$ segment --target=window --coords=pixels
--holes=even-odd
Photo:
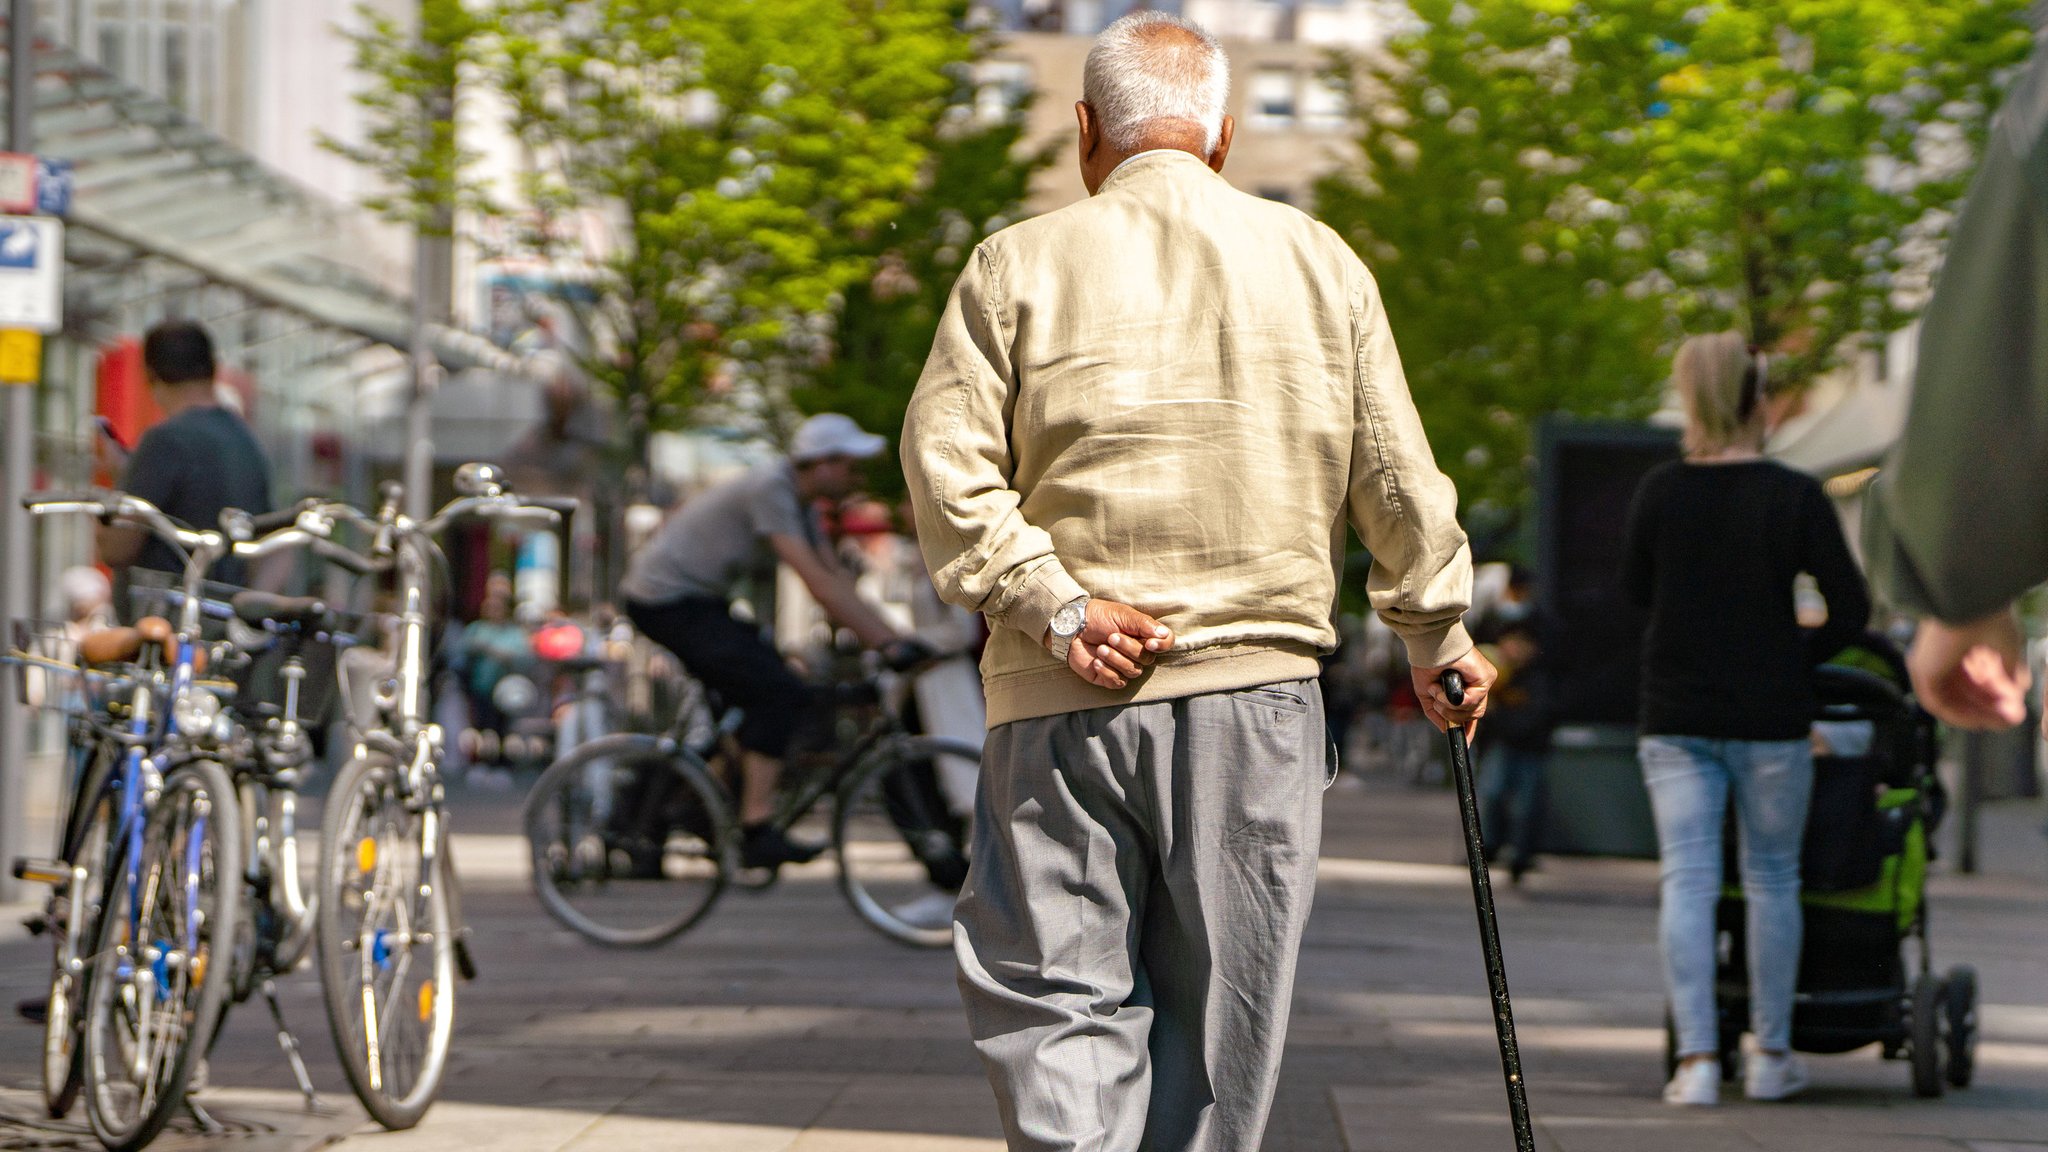
[[[190,78],[190,61],[185,30],[181,28],[170,28],[165,30],[163,37],[164,58],[163,63],[164,95],[174,105],[190,114],[196,114],[196,110],[186,107],[188,100],[188,82]]]
[[[1251,119],[1255,126],[1283,127],[1292,125],[1296,114],[1296,77],[1293,70],[1284,68],[1261,68],[1254,72],[1249,89]]]
[[[1345,92],[1325,77],[1315,75],[1306,81],[1302,95],[1301,119],[1305,128],[1324,131],[1342,129],[1347,123],[1347,100]]]
[[[126,76],[127,63],[125,55],[127,37],[125,28],[104,26],[98,29],[98,61],[108,72],[121,76]]]

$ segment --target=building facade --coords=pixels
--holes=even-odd
[[[1329,79],[1344,57],[1373,53],[1383,45],[1399,11],[1377,0],[1167,0],[1148,4],[1130,0],[1003,0],[989,7],[989,17],[1003,33],[1002,47],[981,67],[981,115],[998,117],[1028,105],[1026,146],[1065,145],[1068,151],[1038,176],[1030,208],[1043,212],[1083,198],[1086,194],[1070,155],[1078,134],[1073,106],[1080,96],[1083,66],[1094,36],[1110,22],[1139,6],[1177,12],[1199,23],[1222,41],[1233,67],[1230,110],[1238,126],[1225,176],[1243,190],[1313,211],[1313,183],[1322,175],[1357,158],[1342,85]]]

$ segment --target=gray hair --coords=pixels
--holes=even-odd
[[[1170,13],[1146,10],[1127,14],[1101,31],[1085,61],[1082,99],[1091,106],[1109,144],[1120,151],[1134,151],[1141,147],[1146,127],[1155,121],[1179,121],[1201,128],[1206,154],[1219,144],[1229,91],[1229,60],[1217,40],[1195,22]]]

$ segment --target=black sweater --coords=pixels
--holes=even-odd
[[[1864,582],[1848,549],[1834,509],[1815,479],[1768,461],[1701,465],[1679,461],[1660,466],[1644,478],[1631,511],[1624,577],[1629,596],[1650,613],[1644,644],[1640,721],[1643,734],[1754,740],[1798,739],[1806,736],[1817,709],[1810,671],[1865,633],[1871,608]],[[1800,628],[1795,618],[1794,579],[1801,572],[1812,575],[1828,605],[1828,622],[1812,632]]]

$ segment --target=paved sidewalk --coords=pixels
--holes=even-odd
[[[285,1002],[332,1115],[310,1116],[299,1109],[260,1003],[238,1008],[212,1064],[207,1104],[232,1130],[225,1137],[174,1131],[158,1147],[298,1151],[336,1141],[371,1152],[669,1152],[994,1152],[1001,1148],[988,1091],[963,1033],[948,954],[908,951],[865,930],[842,905],[825,865],[800,870],[768,893],[735,892],[692,934],[653,953],[596,950],[555,927],[526,893],[508,793],[458,798],[466,909],[477,929],[482,978],[463,987],[456,1054],[443,1099],[415,1132],[387,1136],[365,1126],[338,1073],[311,973],[284,982]],[[1658,1104],[1662,1042],[1652,863],[1555,859],[1501,899],[1501,915],[1540,1147],[1558,1152],[1834,1152],[2048,1152],[2048,864],[2034,811],[2010,808],[1987,820],[1988,862],[2006,873],[1933,881],[1936,963],[1977,965],[1987,1000],[1978,1086],[1931,1103],[1912,1098],[1906,1068],[1869,1052],[1815,1060],[1815,1091],[1801,1103],[1681,1113]],[[1453,801],[1449,793],[1366,789],[1349,782],[1330,793],[1323,887],[1304,951],[1289,1054],[1266,1152],[1498,1152],[1511,1147]],[[0,1021],[0,1149],[78,1147],[76,1135],[25,1128],[37,1032],[10,1017]],[[43,961],[36,943],[0,932],[0,1005],[31,993]]]

